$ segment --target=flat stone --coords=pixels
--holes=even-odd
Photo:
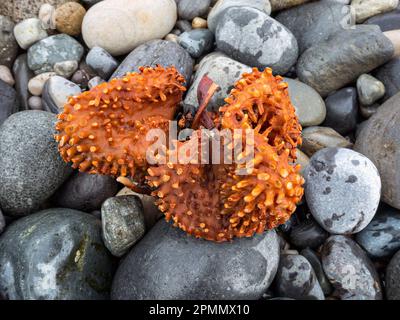
[[[294,106],[296,110],[296,113],[299,118],[300,124],[304,127],[311,126],[315,126],[321,124],[324,120],[326,116],[326,109],[324,101],[318,93],[314,89],[307,85],[299,81],[288,78],[284,78],[284,81],[288,83],[289,87],[288,88],[291,101]]]
[[[64,61],[55,63],[53,68],[55,73],[60,76],[69,79],[73,74],[78,68],[78,61],[74,60],[66,60],[68,61]]]
[[[29,68],[37,74],[52,71],[55,63],[70,60],[80,61],[84,50],[81,44],[73,38],[65,34],[58,34],[46,38],[36,43],[28,49],[28,62]]]
[[[116,300],[143,299],[260,299],[271,283],[277,270],[279,261],[279,247],[278,238],[274,230],[248,238],[237,239],[228,243],[217,243],[191,237],[181,230],[161,220],[151,229],[139,243],[135,245],[119,266],[113,281],[111,298]]]
[[[101,224],[99,220],[89,214],[69,209],[54,208],[39,212],[13,222],[6,230],[0,239],[0,295],[12,300],[96,300],[108,298],[113,268],[112,262],[101,240]]]
[[[102,205],[101,210],[103,237],[106,246],[113,255],[119,257],[126,253],[145,233],[144,213],[142,204],[139,198],[131,195],[108,198]]]
[[[353,234],[359,232],[365,228],[373,218],[378,208],[381,192],[381,182],[378,171],[372,162],[367,158],[361,154],[352,150],[343,148],[325,148],[314,154],[306,171],[304,176],[306,180],[305,191],[305,195],[309,209],[316,220],[324,229],[331,233],[338,234]]]
[[[154,67],[159,64],[165,67],[174,66],[185,78],[188,83],[190,81],[193,69],[193,61],[188,52],[174,42],[162,40],[152,40],[138,47],[127,56],[110,78],[114,78],[123,77],[128,72],[138,71],[139,66],[152,66]]]
[[[14,114],[7,119],[0,128],[0,173],[0,201],[1,207],[6,214],[19,216],[29,214],[37,210],[42,203],[52,195],[65,180],[71,172],[69,165],[64,162],[58,152],[56,140],[54,140],[56,117],[50,113],[42,111],[22,111]]]
[[[382,290],[380,280],[374,266],[363,250],[354,241],[347,237],[340,235],[335,235],[327,239],[322,251],[322,262],[325,273],[335,289],[335,293],[343,300],[382,300]]]
[[[52,198],[53,203],[58,207],[70,208],[86,212],[90,212],[101,208],[102,203],[107,199],[114,196],[119,191],[119,185],[113,177],[95,174],[91,174],[76,172],[59,188]]]
[[[341,135],[345,135],[350,133],[355,130],[357,124],[358,116],[358,107],[357,90],[352,87],[347,87],[341,89],[330,95],[325,99],[326,113],[326,117],[323,126],[329,127],[333,129]]]

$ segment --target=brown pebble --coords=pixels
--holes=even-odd
[[[86,12],[85,8],[80,4],[75,2],[67,2],[56,9],[55,15],[56,27],[59,32],[69,34],[67,35],[75,36],[80,35],[81,31],[82,22]]]

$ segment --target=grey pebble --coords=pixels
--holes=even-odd
[[[181,34],[178,38],[178,43],[185,49],[186,49],[193,58],[198,58],[203,55],[208,53],[212,49],[214,42],[214,35],[210,30],[206,29],[193,29],[195,30],[188,31]]]
[[[191,20],[196,17],[200,17],[207,13],[208,9],[210,6],[211,0],[195,0],[197,1],[189,0],[180,0],[177,4],[178,11],[178,15],[180,19],[189,20]]]
[[[12,114],[18,111],[16,92],[13,87],[1,80],[0,81],[0,125]]]
[[[370,106],[385,95],[385,87],[383,83],[370,75],[366,74],[362,74],[357,80],[357,86],[358,96],[361,104],[366,106]]]
[[[89,52],[86,57],[86,61],[87,65],[91,68],[101,77],[105,79],[108,79],[116,69],[119,63],[114,59],[112,55],[102,48],[98,47],[93,47]]]

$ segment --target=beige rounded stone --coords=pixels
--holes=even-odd
[[[28,89],[31,94],[35,96],[39,96],[42,94],[44,86],[47,80],[56,75],[56,73],[54,72],[46,72],[33,77],[28,83]]]
[[[11,86],[12,86],[16,83],[15,82],[14,78],[10,70],[7,66],[3,65],[0,65],[0,79]]]
[[[82,29],[82,34],[85,42],[90,49],[96,46],[101,47],[114,56],[122,55],[128,53],[138,46],[150,40],[164,38],[174,27],[177,17],[177,8],[174,0],[154,0],[150,1],[132,0],[106,0],[98,3],[89,9],[83,20]]]
[[[59,32],[67,34],[73,36],[78,36],[81,32],[81,28],[82,24],[86,11],[84,7],[78,3],[72,2],[67,2],[56,9],[55,13],[55,17],[56,27]]]
[[[192,25],[193,29],[203,28],[207,28],[207,20],[200,17],[197,17],[192,20]]]

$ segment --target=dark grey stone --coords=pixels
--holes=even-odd
[[[192,25],[189,21],[185,20],[178,20],[175,25],[182,33],[188,31],[192,30]]]
[[[3,232],[6,226],[6,222],[2,212],[0,208],[0,235]]]
[[[323,125],[331,128],[343,135],[349,134],[351,132],[355,130],[357,124],[358,116],[358,111],[357,90],[352,87],[348,87],[339,90],[336,92],[328,96],[325,101],[325,104],[327,112],[325,120]]]
[[[82,57],[84,50],[83,46],[75,39],[65,34],[57,34],[39,41],[30,47],[28,51],[28,67],[37,74],[52,71],[55,63],[70,60],[80,61]]]
[[[300,255],[286,254],[281,254],[279,266],[275,280],[276,282],[276,289],[279,296],[287,297],[295,299],[308,300],[325,300],[324,295],[313,269],[311,265],[306,258]]]
[[[354,25],[355,23],[355,17],[350,14],[345,14],[350,12],[350,7],[339,3],[319,1],[298,6],[281,11],[276,17],[276,19],[290,30],[296,38],[299,46],[299,52],[301,53],[310,47],[322,41],[326,40],[332,35]]]
[[[13,30],[15,25],[13,21],[9,17],[0,15],[0,65],[5,65],[10,68],[13,64],[18,52],[18,45],[14,36]]]
[[[113,177],[95,174],[91,174],[76,172],[61,186],[53,196],[53,200],[56,206],[68,208],[89,212],[100,208],[103,202],[107,199],[114,196],[119,191],[119,185]]]
[[[329,235],[326,231],[319,226],[315,221],[311,220],[306,220],[297,225],[293,226],[290,235],[290,243],[297,247],[301,249],[309,247],[312,248],[316,248],[325,242]]]
[[[369,24],[378,25],[382,31],[383,32],[387,31],[400,29],[400,10],[398,7],[396,10],[381,14],[372,17],[368,19],[363,23],[365,24]]]
[[[385,87],[383,83],[369,74],[362,74],[357,80],[357,90],[360,103],[365,106],[370,106],[383,97],[385,93]]]
[[[248,238],[236,239],[228,243],[217,243],[189,236],[181,230],[161,220],[146,235],[130,252],[119,266],[113,281],[111,297],[117,299],[191,299],[199,300],[206,299],[259,299],[267,289],[275,276],[279,261],[279,250],[278,237],[274,230]]]
[[[215,36],[218,49],[234,59],[251,66],[260,68],[271,67],[275,74],[285,74],[296,63],[298,55],[298,48],[296,39],[288,29],[278,22],[261,11],[250,7],[233,7],[226,10],[223,15],[217,26]]]
[[[15,89],[17,93],[18,104],[21,111],[25,110],[29,110],[29,106],[28,102],[30,95],[28,88],[28,83],[30,79],[34,77],[33,73],[29,68],[27,62],[27,54],[23,54],[18,56],[14,63],[13,68],[13,72],[15,80]]]
[[[103,204],[101,208],[102,225],[103,237],[105,245],[113,255],[119,257],[126,253],[130,247],[131,247],[142,238],[145,232],[145,223],[144,214],[145,214],[141,200],[137,196],[131,195],[108,198]]]
[[[309,248],[307,248],[300,251],[301,255],[306,258],[311,265],[315,273],[322,290],[325,296],[330,295],[333,289],[327,277],[326,276],[322,266],[322,264],[319,257],[317,256],[316,252]]]
[[[116,69],[119,63],[114,59],[112,55],[102,48],[98,47],[93,47],[89,52],[86,57],[86,61],[87,65],[91,68],[101,77],[105,79],[108,79]]]
[[[13,87],[1,80],[0,81],[0,125],[12,114],[18,111],[16,92]]]
[[[382,290],[380,280],[374,266],[364,251],[359,247],[357,243],[347,237],[339,235],[335,235],[327,239],[322,251],[322,262],[324,270],[328,278],[335,289],[335,295],[337,295],[343,300],[382,300]]]
[[[400,103],[400,93],[391,98],[378,108],[377,112],[367,121],[365,125],[359,133],[354,147],[354,149],[368,157],[378,168],[382,181],[382,200],[393,207],[400,209],[400,117],[399,107]]]
[[[139,66],[155,66],[159,64],[165,67],[174,66],[185,78],[188,83],[190,81],[193,70],[193,61],[188,52],[176,43],[170,41],[160,40],[152,40],[134,49],[124,60],[110,78],[123,77],[127,72],[138,71]]]
[[[388,299],[391,300],[400,300],[400,251],[398,251],[391,260],[387,268],[386,273],[386,294]]]
[[[353,29],[348,29],[337,33],[325,41],[319,43],[306,50],[299,59],[297,66],[297,74],[300,80],[316,89],[323,97],[334,91],[339,89],[355,80],[363,73],[367,73],[385,63],[391,59],[394,53],[394,48],[390,40],[382,34],[379,27],[371,25],[360,25]]]
[[[372,162],[366,157],[359,153],[349,149],[341,148],[326,148],[319,151],[311,158],[310,165],[306,168],[304,176],[306,180],[305,193],[307,203],[313,216],[322,227],[330,233],[339,234],[351,234],[359,232],[366,227],[373,218],[375,214],[380,200],[381,182],[378,171]]]
[[[385,85],[385,94],[384,99],[385,101],[400,92],[400,58],[394,58],[384,65],[374,71],[373,75]]]
[[[180,19],[188,20],[192,20],[196,17],[200,17],[207,13],[208,9],[210,6],[211,0],[195,0],[197,1],[189,0],[180,0],[177,5],[178,11],[178,15]]]
[[[50,197],[65,180],[71,172],[69,165],[64,162],[58,152],[56,140],[54,140],[56,116],[50,113],[42,111],[23,111],[11,115],[0,128],[0,205],[6,215],[26,215],[35,211],[44,201]]]
[[[86,213],[68,209],[58,209],[54,208],[39,212],[18,220],[10,225],[0,239],[0,295],[12,300],[20,299],[27,300],[73,300],[108,299],[112,275],[112,261],[101,240],[101,221]]]
[[[188,31],[181,34],[178,38],[178,43],[185,49],[186,49],[193,58],[198,58],[203,55],[207,53],[212,49],[214,42],[214,34],[210,30],[206,29],[193,29],[195,30]]]
[[[369,256],[373,258],[385,258],[390,257],[400,249],[400,211],[383,204],[382,204],[374,218],[367,227],[356,235],[356,240],[358,244],[362,246]]]

